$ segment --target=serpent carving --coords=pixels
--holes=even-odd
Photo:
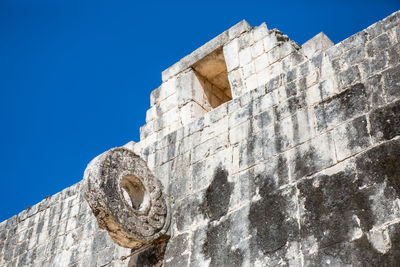
[[[164,196],[161,183],[151,172],[147,166],[146,162],[130,150],[122,147],[108,150],[91,161],[85,171],[84,178],[84,195],[96,218],[100,228],[107,230],[109,234],[116,243],[121,246],[131,248],[139,248],[160,238],[165,234],[169,226],[169,210],[166,199]]]

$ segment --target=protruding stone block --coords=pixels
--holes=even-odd
[[[326,50],[335,44],[322,32],[321,32],[308,41],[302,45],[302,50],[306,57],[310,59],[311,58],[316,54]]]

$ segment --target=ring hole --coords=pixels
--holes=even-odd
[[[126,201],[130,204],[133,209],[139,210],[144,206],[144,202],[146,202],[147,197],[147,193],[146,189],[140,179],[132,175],[126,175],[122,178],[121,183],[121,185],[123,189],[123,194]]]

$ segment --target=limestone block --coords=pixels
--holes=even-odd
[[[252,32],[247,32],[249,33],[242,34],[242,35],[238,37],[239,46],[239,50],[241,50],[247,47],[250,47],[254,42],[253,34],[250,33]]]
[[[342,55],[344,51],[342,42],[337,44],[329,48],[325,51],[325,53],[331,61],[337,58],[341,55]]]
[[[390,142],[373,148],[368,151],[357,156],[356,161],[357,176],[352,167],[340,168],[325,175],[318,175],[317,179],[308,179],[303,181],[299,187],[302,201],[309,203],[320,203],[321,207],[330,207],[323,211],[300,211],[304,220],[304,236],[319,236],[320,243],[331,244],[340,241],[340,245],[330,247],[328,255],[318,250],[305,256],[305,264],[313,263],[324,264],[329,260],[330,264],[341,265],[349,264],[353,265],[366,260],[373,266],[391,265],[395,264],[391,255],[396,251],[398,246],[395,237],[399,230],[397,221],[398,213],[398,208],[394,207],[393,201],[396,197],[396,190],[393,181],[394,173],[398,173],[397,165],[393,164],[398,157],[398,142]],[[385,237],[381,236],[376,232],[381,232]],[[342,251],[351,251],[344,255]]]
[[[398,11],[396,11],[384,19],[382,21],[383,26],[385,30],[387,30],[399,25],[400,23],[400,12]]]
[[[239,66],[239,45],[237,37],[224,46],[223,48],[223,52],[227,68],[228,73],[229,72]]]
[[[362,114],[366,112],[367,108],[365,88],[362,84],[356,84],[345,91],[339,94],[325,100],[318,105],[314,107],[314,110],[317,121],[317,127],[318,131],[331,128],[339,124],[344,121],[348,120],[353,117],[357,117]]]
[[[257,133],[263,130],[268,126],[274,121],[274,116],[272,108],[258,114],[254,116],[253,121],[253,133]]]
[[[365,44],[367,40],[367,32],[365,31],[361,31],[349,37],[341,42],[342,47],[344,51],[346,51],[355,47],[361,46]]]
[[[380,106],[384,104],[385,100],[385,94],[383,90],[383,81],[382,76],[383,75],[380,74],[369,77],[367,80],[366,78],[365,84],[366,92],[369,108],[372,109]]]
[[[255,64],[253,61],[248,64],[244,66],[243,67],[243,78],[245,79],[253,74],[255,74]]]
[[[177,96],[175,93],[160,101],[158,105],[156,105],[157,115],[160,116],[162,114],[167,112],[174,108],[177,108],[178,106],[178,101]]]
[[[195,63],[217,49],[222,46],[229,41],[228,31],[225,31],[207,43],[190,54],[183,58],[172,66],[162,72],[162,81],[166,81],[175,75],[181,72],[186,70]]]
[[[208,113],[203,116],[198,118],[197,118],[189,125],[188,126],[190,134],[192,134],[195,132],[200,131],[204,128],[209,125],[209,118]]]
[[[232,98],[234,99],[238,97],[244,93],[244,81],[243,74],[241,69],[237,69],[228,73],[228,77],[230,85],[232,92]]]
[[[361,62],[365,59],[366,55],[365,51],[365,47],[361,46],[359,47],[357,47],[353,48],[346,52],[344,56],[343,56],[347,62],[348,65],[353,65]]]
[[[373,24],[366,29],[365,30],[368,34],[369,40],[371,40],[375,38],[380,35],[383,31],[383,26],[382,22],[378,21],[377,23]]]
[[[266,110],[271,107],[277,104],[278,103],[278,99],[277,92],[276,90],[273,91],[268,93],[261,97],[261,110]]]
[[[323,135],[318,136],[307,142],[296,147],[288,152],[290,169],[291,173],[291,177],[297,180],[303,177],[311,174],[323,169],[328,166],[333,164],[336,160],[334,153],[334,147],[333,140],[330,134],[328,133]]]
[[[155,119],[157,116],[156,108],[154,106],[152,107],[146,111],[146,123],[147,123]]]
[[[270,92],[274,90],[279,88],[280,87],[282,83],[281,79],[281,75],[280,74],[276,76],[269,79],[269,80],[265,85],[265,90],[266,92]]]
[[[299,230],[297,220],[294,215],[297,211],[296,200],[297,202],[296,191],[295,187],[289,187],[278,191],[275,186],[269,183],[271,177],[265,175],[259,175],[260,180],[250,187],[259,188],[259,192],[260,198],[250,204],[249,213],[249,229],[251,238],[249,242],[250,244],[251,255],[255,255],[251,260],[255,266],[276,266],[281,265],[302,267],[302,260],[300,255],[301,248],[298,242],[298,234]],[[266,214],[271,214],[271,216],[263,216],[257,211],[264,210]]]
[[[275,34],[271,33],[267,35],[266,35],[264,39],[263,40],[264,51],[267,52],[271,50],[272,48],[276,46],[278,42]]]
[[[387,55],[385,51],[377,51],[374,56],[374,58],[368,58],[361,63],[362,67],[362,69],[363,77],[367,78],[384,70],[388,67],[389,63],[389,60]]]
[[[367,120],[365,116],[361,116],[347,123],[341,125],[335,128],[333,132],[334,141],[335,143],[336,153],[338,160],[342,160],[352,155],[361,151],[371,145],[371,140],[367,128]]]
[[[162,117],[163,121],[164,121],[164,125],[171,126],[175,123],[178,122],[179,118],[179,109],[176,107],[166,112]]]
[[[390,39],[386,33],[384,33],[367,43],[366,48],[367,53],[369,57],[373,57],[377,51],[381,51],[380,52],[387,50],[392,44],[391,40]]]
[[[153,131],[149,133],[149,135],[145,138],[149,138],[148,137],[153,135],[155,133],[161,132],[159,131],[161,130],[167,126],[164,121],[164,117],[160,117],[158,118],[152,123],[153,125]]]
[[[322,32],[312,38],[302,45],[302,51],[307,58],[311,58],[315,55],[324,51],[334,45],[334,43]]]
[[[141,144],[143,141],[143,145],[144,147],[149,145],[152,144],[157,141],[158,135],[158,133],[154,133],[148,136],[143,140],[141,140]]]
[[[274,135],[270,137],[272,142],[275,146],[276,151],[279,152],[285,151],[292,147],[298,145],[296,144],[302,143],[311,138],[315,135],[315,131],[313,127],[313,122],[309,113],[308,109],[302,109],[297,112],[293,115],[285,118],[280,121],[276,122],[274,126]]]
[[[142,140],[146,138],[153,133],[154,130],[153,125],[153,121],[151,121],[147,123],[141,127],[140,128],[140,139]]]
[[[179,256],[175,256],[175,257],[165,261],[165,267],[183,266],[188,266],[190,265],[189,260],[189,254],[180,254]]]
[[[125,247],[138,248],[155,240],[163,236],[168,229],[169,225],[169,217],[168,206],[163,194],[163,189],[161,184],[153,175],[148,168],[145,162],[131,151],[124,148],[114,148],[104,153],[97,157],[90,163],[85,171],[84,180],[84,187],[85,197],[95,215],[100,227],[107,230],[109,234],[117,244]]]
[[[180,116],[182,123],[182,125],[186,125],[190,123],[197,118],[205,114],[207,112],[199,104],[193,101],[190,102],[181,107],[180,112]]]
[[[252,105],[248,105],[229,114],[229,128],[233,128],[237,125],[245,121],[247,121],[251,119],[252,113]]]
[[[297,79],[298,77],[298,73],[297,75],[298,69],[299,68],[293,68],[293,69],[287,72],[283,73],[282,74],[282,79],[283,83],[289,83]]]
[[[256,42],[262,39],[266,36],[268,35],[268,29],[266,23],[264,22],[259,26],[254,28],[252,32],[253,32],[254,41]]]
[[[260,66],[260,68],[266,67],[271,65],[272,64],[276,63],[279,59],[280,61],[279,53],[280,47],[275,47],[268,52],[264,54],[265,56],[263,65]]]
[[[299,95],[296,95],[284,100],[278,105],[274,107],[275,114],[276,120],[280,120],[289,116],[295,113],[299,110],[306,107],[306,97],[304,93],[300,93]]]
[[[202,214],[200,210],[195,208],[200,206],[202,202],[204,192],[198,192],[187,197],[179,201],[175,202],[172,212],[173,212],[172,216],[174,217],[174,225],[172,225],[175,234],[178,235],[189,230],[194,228],[193,226],[200,223],[204,220]],[[192,210],[191,214],[183,212],[185,210]]]
[[[384,72],[383,73],[383,77],[384,85],[385,85],[384,89],[386,93],[387,101],[390,102],[392,101],[400,98],[400,65],[398,65],[394,67],[389,69]]]
[[[253,165],[257,162],[261,161],[263,158],[263,142],[262,135],[253,135],[255,136],[250,136],[246,139],[240,142],[239,147],[239,169],[241,170]]]
[[[316,84],[307,89],[306,93],[307,97],[307,99],[306,100],[308,105],[313,105],[321,101],[322,100],[321,93],[321,84],[323,83],[318,83],[320,84]]]
[[[220,120],[221,119],[227,116],[227,104],[225,103],[212,110],[208,113],[210,119],[210,123],[213,123]]]
[[[265,94],[266,90],[266,86],[258,86],[260,87],[256,87],[258,88],[249,92],[251,95],[252,100],[257,100],[262,96]],[[254,109],[253,108],[253,113],[256,114]]]
[[[255,43],[255,44],[251,46],[251,53],[253,58],[255,58],[262,54],[264,51],[263,42],[264,41],[260,40]]]
[[[238,99],[240,102],[240,106],[243,107],[248,106],[248,105],[253,99],[253,97],[251,92],[252,91],[248,92],[243,95]]]
[[[156,89],[151,92],[150,97],[150,105],[151,107],[155,105],[158,101],[159,96],[160,92],[160,88],[162,87],[160,87]]]
[[[252,59],[251,51],[251,47],[247,47],[239,52],[239,58],[240,66],[243,66],[249,63]]]
[[[265,82],[271,79],[271,77],[275,77],[279,76],[282,72],[282,63],[280,62],[275,62],[275,63],[271,65],[266,68],[266,77],[264,79],[264,85],[265,83]]]
[[[244,122],[232,128],[230,128],[229,133],[229,138],[230,144],[235,144],[247,138],[251,132],[252,131],[250,121],[244,121]]]
[[[237,110],[241,108],[240,102],[240,98],[241,96],[238,98],[234,99],[231,101],[227,103],[227,113],[230,114]]]
[[[305,56],[298,50],[295,50],[287,56],[285,57],[281,60],[282,64],[283,71],[288,71],[292,68],[300,64],[306,60],[307,60]]]
[[[176,77],[174,77],[164,82],[163,83],[160,87],[153,91],[152,92],[150,96],[151,107],[152,107],[169,96],[176,92]]]
[[[174,201],[178,201],[184,198],[192,193],[192,185],[190,177],[192,167],[191,166],[190,153],[188,152],[178,156],[171,161],[169,173],[170,171],[170,178],[168,188],[169,186],[169,195],[172,196]]]
[[[178,104],[180,107],[191,101],[195,101],[200,104],[203,104],[204,101],[203,98],[204,91],[200,81],[193,70],[188,70],[180,75],[177,79],[176,83]]]
[[[255,59],[255,68],[257,73],[261,71],[267,67],[269,64],[270,66],[270,62],[267,54],[262,54],[262,55]]]
[[[295,82],[290,82],[292,83],[284,84],[284,85],[277,88],[278,102],[281,103],[285,102],[288,99],[297,95],[298,94],[297,90],[297,86]],[[300,91],[299,94],[302,94],[302,91]]]
[[[319,76],[320,76],[318,71],[313,71],[305,77],[306,84],[305,82],[306,89],[318,83],[319,81]],[[356,82],[357,77],[355,77],[354,79]]]
[[[183,142],[182,147],[182,153],[186,152],[190,150],[199,144],[200,143],[198,143],[201,136],[201,134],[199,131],[185,137],[182,142]]]
[[[256,74],[257,78],[257,85],[260,86],[265,85],[269,80],[271,76],[269,75],[268,74],[269,68],[262,70]]]
[[[397,182],[399,170],[400,171],[398,162],[400,158],[399,151],[400,153],[400,141],[395,139],[388,142],[385,142],[377,146],[373,147],[358,155],[355,159],[356,170],[357,170],[359,179],[358,186],[361,188],[365,188],[375,184],[385,184],[389,187],[386,191],[388,196],[393,196],[393,192],[399,193]]]
[[[241,21],[235,25],[231,27],[228,31],[229,38],[231,39],[235,38],[244,32],[249,31],[251,27],[250,26],[247,22],[248,21],[243,20]]]
[[[393,66],[397,65],[398,62],[400,62],[400,26],[399,29],[399,43],[398,43],[392,47],[388,49],[389,59],[389,63],[392,67]]]
[[[215,171],[217,168],[221,168],[225,170],[229,173],[232,173],[231,169],[232,167],[232,148],[227,148],[219,151],[213,155],[204,158],[200,161],[194,164],[192,170],[192,180],[193,190],[196,191],[202,190],[211,184],[214,176]]]
[[[361,75],[359,70],[357,66],[353,66],[348,69],[343,71],[338,74],[338,81],[340,88],[345,88],[348,86],[361,80]]]
[[[279,58],[280,60],[288,56],[299,49],[298,44],[292,41],[288,41],[290,42],[285,42],[280,45],[279,48],[279,54],[278,52]],[[276,49],[278,49],[278,47],[276,47],[271,51],[273,51]]]
[[[177,264],[176,259],[175,259],[177,255],[180,255],[185,254],[189,247],[189,241],[190,243],[189,234],[188,233],[184,234],[178,235],[170,239],[165,253],[165,257],[167,265],[168,266],[186,266],[188,265],[188,261],[184,262],[185,261],[180,261],[178,265],[171,265],[173,264]]]
[[[253,90],[254,89],[258,87],[257,76],[258,75],[254,74],[252,75],[246,79],[246,87],[247,91]]]
[[[191,158],[192,164],[201,160],[208,156],[212,155],[228,146],[229,142],[228,141],[228,133],[226,132],[213,138],[199,145],[193,149]]]
[[[221,134],[228,132],[228,125],[229,127],[228,121],[228,117],[226,116],[220,120],[214,123],[213,123],[207,127],[203,128],[203,130],[201,133],[201,142],[204,142]]]
[[[390,104],[377,109],[372,110],[370,114],[371,134],[375,143],[385,140],[389,140],[395,137],[400,135],[400,102],[399,100]]]

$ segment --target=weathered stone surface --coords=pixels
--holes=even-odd
[[[230,40],[232,40],[243,32],[249,30],[250,27],[247,22],[244,20],[234,26],[230,29],[222,33],[189,55],[185,57],[180,61],[174,65],[162,72],[162,80],[166,81],[173,76],[186,69],[196,62],[204,57],[217,48],[222,46]]]
[[[396,101],[388,105],[374,110],[370,113],[371,129],[371,133],[375,141],[388,140],[400,135],[400,101]]]
[[[308,57],[306,58],[312,58],[315,54],[320,53],[328,49],[329,48],[334,45],[332,41],[322,32],[321,32],[308,41],[302,45],[302,49],[303,53]]]
[[[265,24],[252,29],[243,21],[163,73],[171,76],[150,95],[151,107],[147,113],[146,124],[141,130],[141,140],[107,152],[96,159],[105,163],[94,170],[104,177],[118,177],[105,181],[102,199],[94,204],[95,215],[85,200],[83,192],[89,188],[81,182],[47,199],[0,224],[0,266],[160,266],[329,266],[395,266],[399,262],[400,188],[399,59],[400,16],[398,12],[324,51],[318,51],[306,57],[300,47],[276,29],[268,30]],[[138,250],[121,247],[116,235],[114,240],[100,227],[95,217],[107,213],[97,213],[97,206],[110,213],[99,222],[102,227],[111,219],[111,227],[124,221],[143,218],[143,224],[131,224],[140,228],[157,223],[153,235],[129,237],[132,228],[121,227],[124,240],[136,246],[145,245]],[[161,220],[153,222],[149,213],[139,214],[147,202],[163,208],[167,201],[171,203],[171,221],[168,244],[165,238],[169,212],[162,212]],[[122,185],[118,172],[138,165],[142,167],[132,169],[134,188]],[[165,188],[165,202],[146,200],[145,194],[161,187]],[[160,180],[155,183],[142,180],[152,174]],[[223,96],[232,96],[233,100],[220,101]],[[115,210],[106,205],[110,200]],[[213,88],[217,84],[226,89]],[[127,189],[132,195],[122,193]]]
[[[368,125],[366,116],[361,116],[349,122],[343,124],[335,128],[333,132],[336,151],[336,153],[338,160],[342,160],[365,149],[371,145],[371,139],[368,130]]]
[[[345,91],[326,100],[322,102],[318,105],[313,108],[315,112],[317,120],[317,127],[319,131],[329,128],[353,117],[363,114],[366,110],[366,97],[365,88],[363,84],[356,84]]]
[[[89,204],[101,228],[106,229],[116,243],[122,246],[132,248],[138,248],[159,238],[165,234],[169,226],[169,217],[168,206],[163,193],[162,185],[153,175],[148,168],[145,162],[131,151],[124,148],[115,148],[104,153],[97,157],[90,163],[85,171],[84,183],[85,197]]]
[[[400,61],[397,62],[398,65],[384,72],[383,71],[383,76],[386,92],[388,102],[390,102],[400,97]]]

